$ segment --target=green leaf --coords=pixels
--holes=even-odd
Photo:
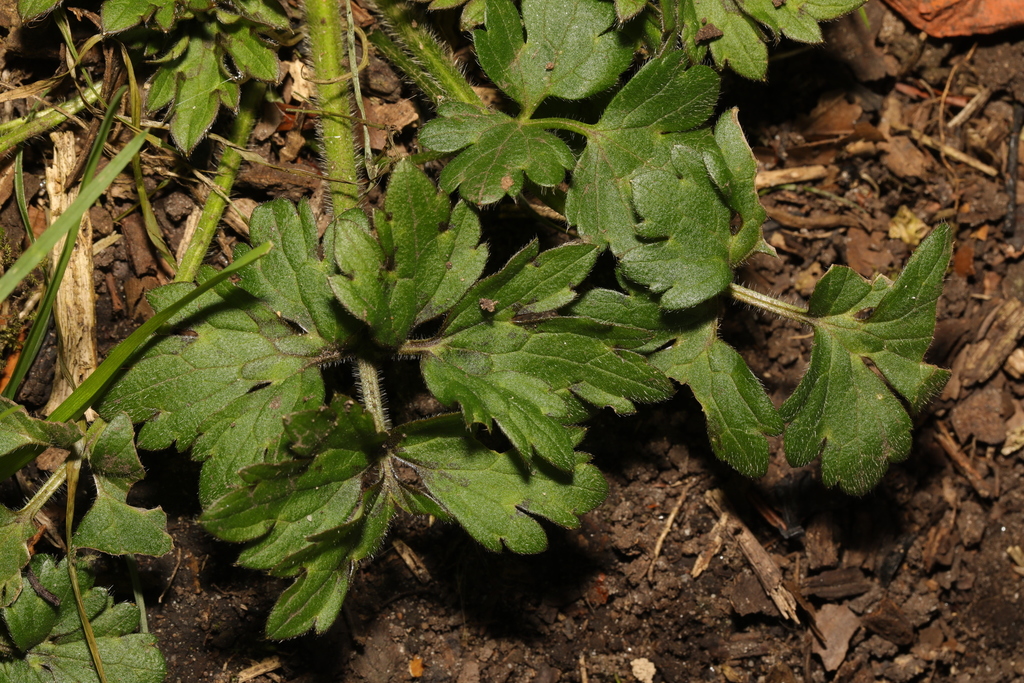
[[[315,332],[299,334],[270,308],[239,288],[225,283],[199,298],[176,317],[174,325],[190,333],[158,337],[110,390],[97,410],[108,419],[124,410],[135,422],[145,422],[137,438],[140,447],[156,450],[176,445],[181,452],[191,448],[194,458],[205,461],[200,482],[200,499],[207,504],[238,483],[237,471],[251,464],[277,461],[286,456],[281,416],[321,405],[325,390],[317,364],[337,357],[337,351]],[[158,311],[192,288],[191,284],[177,283],[152,291],[149,298]]]
[[[869,283],[847,267],[832,267],[820,281],[808,305],[815,342],[807,372],[794,393],[782,407],[782,416],[788,424],[785,437],[786,458],[795,466],[804,465],[821,454],[823,481],[855,494],[864,494],[882,477],[889,463],[901,460],[909,453],[911,421],[897,394],[916,412],[944,385],[950,373],[922,362],[934,332],[936,303],[951,253],[951,230],[943,224],[924,240],[894,284],[880,277]]]
[[[427,176],[410,162],[400,162],[392,173],[384,211],[375,214],[376,237],[360,209],[339,216],[334,257],[341,274],[330,279],[330,285],[337,297],[351,313],[368,324],[375,339],[384,346],[397,347],[407,339],[413,327],[445,312],[469,289],[482,272],[487,256],[487,247],[478,246],[480,235],[479,221],[471,209],[461,203],[451,212],[448,196],[438,192]]]
[[[12,603],[22,591],[22,579],[21,570],[31,560],[27,543],[35,534],[36,530],[34,524],[27,514],[14,512],[0,505],[0,606],[6,606]]]
[[[338,272],[330,259],[320,259],[321,244],[315,219],[307,201],[303,200],[297,206],[285,200],[275,200],[254,208],[250,221],[250,237],[254,245],[271,242],[280,247],[240,272],[240,286],[263,302],[278,315],[308,332],[313,332],[323,339],[343,344],[357,333],[361,326],[343,311],[335,299],[327,279]],[[333,222],[328,228],[323,239],[325,248],[339,240],[338,226]],[[235,250],[235,259],[249,252],[248,245],[238,245]]]
[[[646,0],[615,0],[615,4],[616,14],[618,21],[624,23],[641,12],[646,5]]]
[[[55,446],[68,449],[82,438],[82,431],[75,423],[53,422],[30,417],[23,407],[11,400],[0,397],[0,459],[7,455],[27,446]]]
[[[276,0],[232,0],[231,3],[240,14],[252,22],[276,29],[286,29],[290,26],[288,16],[281,4]]]
[[[222,103],[233,109],[237,108],[237,86],[226,78],[221,69],[221,57],[210,28],[200,27],[190,35],[185,52],[180,58],[161,66],[161,69],[173,70],[175,77],[175,92],[172,109],[171,133],[175,143],[185,153],[191,152],[212,125]],[[150,104],[150,111],[155,108]]]
[[[74,536],[75,546],[91,548],[114,555],[139,554],[161,556],[172,550],[173,542],[166,530],[166,516],[160,508],[147,510],[128,505],[126,501],[129,488],[146,475],[134,447],[134,432],[131,421],[125,413],[119,413],[108,425],[101,420],[94,421],[87,436],[88,457],[96,490],[96,500],[79,524]]]
[[[576,297],[571,288],[589,272],[599,251],[591,245],[570,244],[538,254],[534,243],[515,256],[501,271],[475,285],[451,312],[437,339],[423,343],[422,371],[428,387],[443,404],[459,403],[467,424],[480,423],[490,429],[495,421],[519,452],[528,459],[534,453],[562,470],[571,471],[576,465],[575,445],[581,434],[565,427],[578,421],[586,414],[578,398],[598,406],[609,405],[619,412],[632,412],[633,402],[663,400],[672,392],[668,381],[636,354],[617,349],[602,339],[587,335],[593,327],[584,320],[575,329],[553,313]]]
[[[678,336],[672,347],[654,354],[650,361],[668,376],[690,387],[706,413],[709,436],[715,455],[745,475],[757,478],[766,474],[769,462],[769,446],[766,436],[782,434],[783,428],[782,419],[757,379],[737,352],[717,337],[717,321],[713,307],[694,310],[691,327]]]
[[[474,39],[481,64],[496,85],[516,100],[528,115],[548,96],[566,99],[582,99],[610,87],[632,60],[633,52],[621,31],[609,31],[615,20],[614,7],[599,0],[524,0],[522,4],[522,21],[511,0],[487,0],[485,17],[486,30],[474,32]],[[525,41],[523,34],[524,23],[526,31]]]
[[[345,596],[352,564],[367,555],[380,543],[395,508],[384,496],[361,492],[364,472],[377,458],[386,435],[376,434],[371,417],[352,400],[340,395],[327,407],[293,414],[287,421],[288,437],[297,459],[275,464],[253,465],[240,473],[246,485],[228,493],[209,507],[201,519],[208,530],[228,541],[254,541],[240,555],[239,564],[265,570],[280,576],[296,576],[296,581],[284,592],[268,618],[267,635],[276,638],[293,637],[313,628],[322,633],[334,620]]]
[[[682,52],[672,51],[645,64],[612,99],[587,141],[587,145],[574,170],[566,200],[566,216],[583,234],[608,244],[617,256],[639,245],[634,229],[637,222],[632,202],[631,176],[636,173],[671,169],[671,151],[673,144],[696,144],[703,140],[702,147],[709,147],[706,130],[681,139],[666,134],[691,130],[704,123],[712,113],[718,96],[719,78],[711,69],[701,66],[686,69],[687,58]]]
[[[821,43],[822,37],[818,22],[836,18],[863,5],[865,0],[787,0],[780,2],[773,0],[679,0],[678,12],[682,22],[680,32],[686,51],[695,63],[701,60],[708,45],[717,65],[723,68],[727,66],[742,76],[755,80],[765,80],[768,58],[765,38],[757,24],[765,26],[778,38],[781,34],[793,40],[808,43]]]
[[[679,179],[674,172],[654,171],[637,176],[632,183],[633,201],[644,220],[637,229],[638,235],[652,240],[626,252],[621,259],[621,270],[624,276],[661,294],[661,305],[671,310],[692,307],[720,293],[732,283],[732,271],[729,265],[729,246],[731,238],[728,210],[719,200],[715,189],[701,166],[696,172],[685,174]]]
[[[767,72],[767,50],[763,36],[755,21],[740,11],[732,0],[692,0],[696,14],[700,18],[703,29],[714,28],[721,32],[720,37],[710,39],[710,49],[716,64],[723,68],[727,66],[740,75],[752,80],[764,80]]]
[[[256,27],[244,21],[236,21],[235,23],[221,27],[221,35],[225,51],[230,56],[235,68],[242,77],[249,77],[268,82],[276,83],[278,79],[278,62],[276,52],[256,33]]]
[[[211,16],[199,15],[193,20],[178,23],[171,48],[158,59],[159,68],[151,79],[146,108],[151,112],[171,106],[171,131],[175,144],[186,153],[190,153],[212,125],[221,106],[236,111],[239,103],[239,84],[249,76],[270,82],[277,82],[277,60],[273,50],[258,34],[259,28],[246,19],[238,19],[228,25]],[[226,63],[228,56],[238,73],[230,74]]]
[[[175,4],[172,0],[104,0],[101,9],[101,20],[104,32],[108,34],[119,33],[146,21],[157,11],[165,11],[168,7],[173,11]]]
[[[27,22],[40,16],[50,11],[60,3],[60,0],[18,0],[17,5],[18,11],[23,22]]]
[[[12,605],[2,610],[4,630],[18,651],[0,655],[0,680],[18,682],[92,683],[99,680],[84,638],[65,560],[55,565],[50,557],[40,554],[33,557],[31,569],[39,584],[48,594],[46,600],[34,589],[25,589]],[[166,675],[165,663],[153,635],[134,633],[139,623],[139,609],[130,604],[115,604],[105,589],[92,587],[92,577],[83,565],[78,567],[78,574],[84,602],[108,680],[123,683],[160,683]]]
[[[314,441],[315,456],[272,464],[252,465],[240,473],[245,486],[233,490],[208,507],[202,519],[206,528],[225,540],[238,542],[260,539],[241,554],[239,562],[250,567],[277,571],[283,575],[292,575],[297,568],[286,561],[307,546],[305,538],[347,523],[360,500],[361,492],[360,476],[372,461],[372,453],[384,439],[374,431],[371,417],[347,397],[340,396],[328,407],[298,413],[288,418],[288,441],[301,443],[321,434],[327,439]]]
[[[755,250],[768,250],[770,254],[774,250],[763,240],[761,227],[766,217],[766,213],[759,200],[755,184],[757,164],[738,121],[738,110],[734,107],[720,117],[715,128],[715,140],[721,153],[722,164],[713,164],[717,157],[710,155],[705,156],[705,162],[717,186],[730,208],[740,216],[742,223],[729,242],[729,261],[734,265],[742,262]]]
[[[417,471],[429,493],[479,542],[492,551],[500,551],[503,545],[513,552],[534,553],[544,550],[547,544],[545,532],[533,517],[543,517],[564,527],[575,528],[579,526],[578,516],[601,504],[607,493],[607,484],[598,470],[587,463],[588,455],[575,452],[573,464],[568,473],[541,467],[529,471],[514,453],[498,453],[488,449],[467,434],[456,416],[444,416],[403,425],[399,456]]]
[[[419,141],[427,147],[438,151],[451,152],[468,147],[445,167],[440,178],[441,187],[449,193],[458,188],[462,197],[477,204],[494,203],[506,195],[514,197],[522,191],[525,176],[537,184],[546,187],[556,186],[564,180],[566,171],[575,165],[575,159],[565,142],[551,133],[498,112],[483,113],[477,108],[464,103],[450,102],[440,106],[437,118],[425,125]]]

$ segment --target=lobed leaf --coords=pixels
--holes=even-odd
[[[710,441],[715,455],[746,476],[757,477],[766,475],[770,456],[767,436],[781,434],[784,426],[780,416],[758,380],[737,352],[717,336],[717,321],[713,311],[706,308],[696,311],[689,328],[679,335],[671,347],[653,354],[650,361],[668,376],[690,387],[705,412]]]
[[[313,332],[324,340],[344,344],[360,330],[361,326],[342,310],[332,293],[328,278],[338,272],[332,260],[320,258],[321,241],[315,219],[307,201],[301,200],[297,206],[285,200],[275,200],[255,208],[250,219],[250,237],[254,245],[271,242],[280,247],[239,272],[240,286],[269,307],[282,318],[290,321],[306,332]],[[323,237],[324,245],[333,244],[339,240],[338,226],[332,223]],[[236,258],[251,251],[247,245],[239,245],[235,251]]]
[[[487,247],[479,246],[480,228],[478,218],[467,206],[460,204],[452,212],[447,195],[438,192],[426,175],[409,162],[400,162],[392,173],[384,212],[375,214],[376,237],[361,210],[352,210],[338,218],[338,236],[333,256],[340,274],[330,278],[330,285],[339,300],[352,314],[369,325],[374,338],[383,346],[396,347],[405,341],[414,327],[441,314],[455,303],[481,274],[487,258]]]
[[[240,287],[224,284],[205,294],[174,318],[171,327],[186,332],[158,337],[110,390],[97,409],[109,418],[124,410],[134,422],[145,422],[138,435],[138,445],[152,450],[176,445],[181,452],[190,448],[194,458],[205,461],[200,482],[200,499],[208,504],[239,483],[237,471],[251,464],[277,461],[288,457],[282,416],[322,405],[325,387],[317,365],[340,357],[341,342],[346,342],[351,323],[330,321],[331,310],[339,310],[325,289],[326,267],[310,253],[309,233],[302,234],[302,219],[295,225],[295,212],[276,204],[257,215],[255,239],[270,235],[283,239],[277,258],[264,268],[247,270],[242,283],[284,310],[281,314]],[[181,283],[154,290],[149,297],[157,311],[177,300],[192,285]],[[336,339],[327,340],[318,333],[321,326]],[[317,329],[296,333],[305,324]]]
[[[672,390],[666,379],[637,354],[616,349],[605,340],[588,335],[593,325],[557,319],[554,311],[570,302],[575,296],[571,288],[588,273],[598,252],[592,245],[570,244],[538,254],[534,243],[512,258],[505,268],[474,286],[450,314],[437,338],[425,346],[421,369],[429,389],[443,404],[459,403],[467,424],[480,423],[490,428],[495,421],[519,452],[528,459],[534,453],[562,470],[571,471],[577,462],[574,449],[580,433],[567,427],[586,415],[580,399],[597,406],[607,405],[619,412],[632,412],[634,401],[656,401],[667,397]]]
[[[607,484],[598,470],[587,462],[589,456],[577,452],[568,473],[541,467],[529,470],[514,453],[498,453],[488,449],[467,434],[457,417],[444,416],[403,425],[398,455],[418,472],[429,494],[478,541],[492,551],[500,551],[503,546],[517,553],[535,553],[546,549],[546,534],[534,517],[543,517],[564,527],[575,528],[579,526],[578,516],[601,504],[607,494]]]
[[[395,507],[376,489],[363,493],[362,481],[365,470],[377,460],[385,436],[375,432],[372,419],[352,400],[340,395],[327,407],[293,414],[287,421],[288,436],[294,445],[293,454],[300,457],[280,463],[249,466],[240,473],[245,485],[235,489],[209,506],[201,519],[208,530],[228,541],[252,541],[239,557],[239,564],[268,571],[278,576],[296,576],[295,582],[283,593],[268,618],[267,635],[276,638],[293,637],[313,628],[322,633],[334,620],[344,598],[352,565],[373,551],[385,533]]]
[[[637,222],[632,201],[631,181],[633,174],[672,169],[671,152],[674,144],[709,146],[705,132],[691,134],[682,138],[668,134],[689,131],[704,123],[712,113],[718,96],[719,78],[711,69],[701,66],[686,69],[687,59],[683,52],[671,51],[645,64],[611,100],[587,141],[587,146],[576,164],[566,199],[566,217],[584,234],[603,243],[608,243],[615,254],[620,256],[640,244],[634,231]]]
[[[946,382],[949,372],[922,362],[935,327],[935,307],[951,252],[951,230],[943,224],[924,240],[895,283],[879,278],[869,283],[847,267],[832,267],[820,281],[808,305],[815,341],[807,373],[780,411],[787,424],[785,446],[788,461],[798,467],[821,455],[823,481],[855,494],[864,494],[879,481],[890,463],[904,459],[910,450],[912,422],[900,398],[913,410],[919,410]]]
[[[161,556],[172,550],[173,542],[166,530],[166,514],[159,508],[146,510],[126,504],[127,495],[132,485],[143,478],[145,473],[134,446],[134,431],[130,418],[121,412],[108,424],[99,419],[92,424],[86,439],[88,458],[96,490],[96,499],[77,527],[74,537],[76,547],[87,547],[114,555],[139,554]]]
[[[47,601],[34,589],[24,590],[13,604],[3,609],[3,631],[18,650],[0,656],[0,680],[24,682],[86,683],[99,682],[84,636],[71,585],[65,560],[55,565],[49,556],[40,553],[33,558],[31,569],[41,587],[49,594]],[[92,577],[84,567],[79,567],[78,574],[84,602],[108,680],[126,683],[160,683],[166,675],[165,663],[153,635],[136,633],[139,622],[139,609],[130,603],[115,604],[105,589],[92,587]]]
[[[73,422],[54,422],[30,417],[22,406],[11,400],[0,397],[0,462],[21,449],[32,446],[46,447],[55,446],[68,449],[82,438],[83,434],[79,427]]]
[[[485,29],[473,33],[480,64],[496,85],[516,100],[527,114],[532,113],[545,98],[582,99],[612,86],[632,60],[634,50],[620,31],[609,31],[615,21],[615,10],[609,3],[596,0],[523,0],[522,19],[511,0],[488,0],[485,7]]]
[[[432,150],[452,152],[469,147],[444,167],[439,183],[447,193],[458,189],[463,198],[480,205],[494,203],[506,195],[515,197],[522,191],[526,177],[542,187],[554,187],[564,180],[566,171],[574,167],[575,159],[565,142],[551,133],[498,112],[484,113],[477,108],[467,104],[451,102],[442,104],[438,112],[439,118],[426,123],[419,141]]]
[[[863,5],[865,0],[789,0],[782,2],[771,0],[679,0],[678,15],[681,20],[680,33],[686,52],[697,62],[709,46],[716,65],[722,68],[728,67],[740,75],[753,80],[763,80],[766,76],[768,57],[765,37],[761,27],[766,27],[776,40],[783,35],[793,40],[808,43],[819,43],[823,41],[818,22],[834,19]]]

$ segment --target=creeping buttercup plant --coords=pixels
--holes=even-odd
[[[805,309],[737,285],[734,270],[755,252],[773,253],[760,234],[765,215],[754,188],[756,166],[734,111],[716,112],[721,77],[701,61],[709,48],[717,63],[758,78],[763,29],[807,42],[820,39],[817,22],[857,7],[858,1],[679,0],[658,5],[621,0],[472,0],[463,11],[483,73],[504,93],[500,110],[484,105],[436,41],[409,19],[411,10],[395,0],[376,1],[386,31],[368,39],[438,105],[417,139],[427,158],[449,158],[436,182],[409,158],[392,164],[381,209],[360,209],[359,170],[343,55],[356,64],[348,3],[306,2],[310,52],[320,88],[321,144],[335,214],[323,233],[309,204],[271,201],[252,212],[249,246],[237,247],[230,270],[199,269],[195,282],[180,281],[151,292],[154,337],[107,384],[95,407],[103,418],[86,432],[71,422],[97,394],[45,422],[31,418],[11,403],[0,417],[0,461],[18,467],[45,445],[61,445],[89,464],[97,496],[75,533],[76,544],[119,555],[166,551],[161,512],[128,507],[124,493],[141,474],[130,437],[135,422],[139,448],[176,448],[203,462],[198,494],[204,527],[225,540],[246,544],[238,563],[292,580],[268,616],[267,633],[278,639],[326,629],[337,617],[355,568],[379,548],[399,511],[456,522],[488,549],[538,553],[547,543],[539,518],[571,528],[606,496],[606,483],[581,447],[586,421],[607,408],[624,415],[688,385],[705,410],[712,450],[744,475],[763,476],[769,463],[769,436],[783,434],[787,459],[798,466],[820,457],[823,483],[865,494],[910,448],[911,412],[920,410],[946,379],[947,372],[924,363],[951,245],[950,229],[938,226],[895,278],[866,279],[838,265],[823,276]],[[779,410],[744,361],[717,333],[729,298],[807,324],[815,336],[808,372]],[[564,217],[569,238],[548,249],[524,236],[521,250],[496,265],[484,238],[494,230],[492,205],[528,191]],[[440,410],[434,416],[391,423],[383,398],[384,372],[412,361]],[[34,507],[4,514],[3,604],[15,609],[26,592],[23,577]],[[124,14],[126,23],[191,18],[198,6],[176,13],[152,2]],[[25,636],[8,622],[9,650],[24,660],[47,636]],[[345,395],[331,373],[355,369],[358,389]],[[156,98],[178,116],[181,90]],[[273,25],[245,3],[235,3],[247,20]],[[198,140],[206,124],[190,131],[188,141]],[[462,3],[434,0],[438,9]]]

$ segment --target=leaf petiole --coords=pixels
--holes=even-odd
[[[595,126],[571,119],[555,117],[521,120],[522,127],[527,128],[537,128],[563,130],[578,134],[583,136],[589,138],[596,134],[597,130]]]
[[[807,309],[785,302],[734,283],[731,283],[728,289],[729,294],[736,300],[782,317],[810,325],[815,325],[817,320],[809,314]]]

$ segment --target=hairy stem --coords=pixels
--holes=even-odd
[[[99,101],[101,85],[97,84],[82,91],[82,95],[77,96],[40,112],[34,112],[25,116],[0,125],[0,155],[4,155],[20,143],[37,136],[59,125],[80,112],[88,105],[92,105]]]
[[[377,367],[371,362],[363,358],[357,358],[357,370],[361,393],[361,398],[363,406],[372,416],[376,430],[381,433],[387,432],[390,428],[390,422],[386,412],[384,394],[380,384],[380,379]]]
[[[217,227],[228,203],[228,198],[238,173],[243,156],[231,145],[225,147],[218,165],[214,186],[207,198],[197,225],[179,265],[175,278],[175,282],[190,282],[194,280],[215,235]],[[251,81],[243,87],[239,112],[232,125],[228,140],[234,145],[243,148],[247,145],[249,137],[256,122],[266,89],[262,82]]]
[[[522,122],[524,127],[564,130],[588,137],[594,134],[596,127],[582,122],[563,118],[551,117],[549,118],[533,119]]]
[[[383,16],[387,27],[399,44],[412,57],[396,61],[388,50],[390,41],[374,42],[385,54],[437,104],[443,99],[458,101],[486,110],[486,107],[460,71],[456,68],[447,52],[432,34],[422,27],[424,17],[402,0],[376,0],[376,5]],[[421,81],[432,81],[435,85],[425,87]]]
[[[436,106],[449,97],[444,89],[432,76],[423,69],[397,44],[384,32],[377,30],[367,36],[370,43],[382,54],[389,64],[405,74],[430,100]]]
[[[31,499],[18,513],[28,519],[33,518],[60,489],[67,479],[67,468],[61,467],[53,473],[33,495]]]
[[[346,62],[347,28],[346,14],[337,0],[306,0],[305,5],[310,53],[316,78],[319,106],[322,111],[320,132],[324,170],[331,183],[330,194],[335,215],[356,207],[359,199],[359,163],[353,142],[351,90],[349,80],[352,76]]]
[[[729,293],[734,299],[788,319],[795,320],[805,324],[812,325],[816,324],[816,319],[808,314],[807,309],[796,306],[733,283],[729,287]]]

